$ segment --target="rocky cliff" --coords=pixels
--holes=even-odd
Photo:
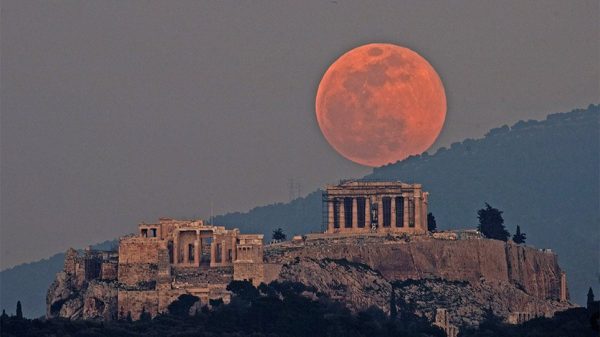
[[[47,318],[61,317],[71,319],[88,319],[111,320],[115,319],[117,314],[117,285],[115,281],[105,282],[107,281],[94,280],[80,284],[76,284],[74,276],[63,271],[57,274],[57,277],[48,290],[47,299]]]
[[[555,254],[523,245],[479,238],[459,239],[454,235],[388,236],[342,236],[313,234],[304,240],[264,246],[264,281],[292,281],[315,287],[317,291],[344,303],[354,312],[374,306],[388,313],[393,305],[401,312],[410,312],[433,320],[436,309],[445,308],[450,315],[452,324],[459,326],[475,326],[490,312],[507,320],[513,314],[526,313],[530,316],[548,316],[573,306],[566,299],[566,287],[561,278],[562,273]],[[70,253],[65,263],[65,271],[59,273],[47,295],[47,316],[77,319],[114,319],[118,315],[117,294],[120,280],[108,280],[101,277],[90,278],[87,260]],[[102,260],[102,267],[111,265]]]
[[[490,310],[496,315],[507,320],[511,313],[524,312],[539,316],[551,316],[555,312],[573,306],[567,301],[561,301],[561,271],[555,254],[526,246],[486,239],[456,240],[435,239],[430,236],[408,237],[351,237],[327,238],[323,236],[315,236],[298,245],[273,245],[266,250],[266,259],[273,278],[278,280],[297,281],[314,287],[333,298],[343,301],[352,309],[361,310],[373,305],[390,312],[391,291],[395,291],[395,302],[400,310],[408,310],[432,319],[436,308],[446,308],[453,318],[452,323],[460,326],[475,325],[483,319],[486,310]]]

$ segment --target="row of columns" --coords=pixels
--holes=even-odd
[[[194,255],[193,264],[191,261],[188,247],[180,247],[180,231],[175,231],[173,243],[173,264],[177,265],[180,264],[184,264],[198,266],[200,265],[201,252],[202,244],[200,231],[196,229],[196,238],[193,242],[194,246]],[[231,261],[227,261],[229,256],[228,254],[226,240],[221,240],[220,245],[220,253],[221,257],[220,261],[217,261],[217,248],[218,244],[214,237],[210,245],[210,266],[226,263],[232,263],[235,259],[236,252],[235,247],[236,239],[233,235],[230,242],[232,251]],[[180,249],[183,248],[183,262],[179,263]]]
[[[403,214],[402,225],[398,226],[396,219],[396,198],[398,195],[385,195],[377,197],[378,210],[377,213],[377,224],[378,228],[384,228],[383,197],[390,197],[390,228],[396,228],[403,227],[407,228],[411,227],[421,227],[421,215],[422,211],[421,206],[422,201],[419,195],[410,198],[407,196],[401,196],[403,199]],[[338,200],[339,205],[337,218],[340,229],[346,228],[345,213],[345,197],[340,197]],[[335,221],[335,200],[328,200],[328,231],[332,233],[335,229],[334,225]],[[351,229],[358,229],[358,197],[352,197],[352,218]],[[371,228],[371,198],[365,196],[365,228]],[[413,202],[414,207],[411,213],[408,202]]]

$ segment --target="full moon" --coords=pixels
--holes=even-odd
[[[410,49],[391,44],[376,43],[364,45],[351,50],[339,57],[326,71],[318,87],[316,99],[316,115],[319,126],[325,137],[332,147],[343,156],[359,164],[374,167],[388,164],[425,151],[433,144],[442,129],[446,114],[446,97],[443,85],[439,76],[426,59]]]

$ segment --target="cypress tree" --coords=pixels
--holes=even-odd
[[[16,312],[16,316],[18,319],[22,319],[23,317],[21,301],[17,301]]]
[[[516,231],[516,232],[513,236],[513,241],[518,244],[522,244],[525,243],[526,238],[526,234],[521,232],[520,227],[521,226],[517,226]]]

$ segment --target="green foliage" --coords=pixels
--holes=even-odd
[[[478,230],[487,238],[505,241],[507,241],[510,236],[509,232],[505,229],[504,224],[504,220],[502,216],[503,212],[497,209],[492,207],[487,203],[485,203],[485,208],[481,209],[477,212],[479,221]]]
[[[211,307],[215,308],[220,306],[224,304],[223,300],[219,298],[220,299],[209,299],[209,303]]]
[[[17,301],[16,310],[16,318],[21,319],[23,318],[22,306],[20,301]]]
[[[150,313],[146,312],[145,307],[144,308],[143,306],[142,311],[140,314],[140,321],[149,321],[151,320],[151,316]]]
[[[167,307],[169,314],[179,317],[185,317],[189,316],[190,308],[197,302],[201,300],[198,297],[188,294],[181,295]]]
[[[276,241],[285,241],[286,239],[286,235],[283,230],[282,228],[277,228],[279,229],[274,230],[272,234],[272,239]]]
[[[258,290],[251,283],[247,281],[233,281],[225,288],[230,291],[240,298],[244,300],[252,301],[260,295]]]
[[[435,232],[437,229],[437,224],[435,218],[435,217],[430,211],[427,215],[427,225],[428,231],[433,232]]]
[[[516,232],[513,236],[513,241],[518,244],[524,244],[526,240],[526,234],[521,232],[520,228],[521,227],[517,225]]]
[[[554,317],[550,318],[539,318],[531,320],[520,325],[509,325],[504,323],[497,317],[486,317],[485,321],[480,324],[478,328],[468,329],[461,329],[459,336],[464,337],[481,337],[485,336],[512,337],[564,337],[568,336],[587,337],[598,337],[598,331],[593,329],[590,320],[590,314],[585,308],[576,308],[556,313]]]

